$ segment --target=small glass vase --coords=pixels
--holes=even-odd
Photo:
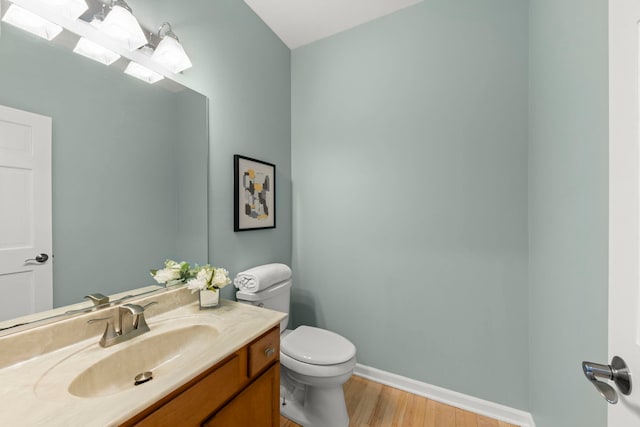
[[[199,303],[201,308],[208,308],[217,307],[219,304],[219,290],[199,290]]]

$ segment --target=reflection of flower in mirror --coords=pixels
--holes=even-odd
[[[157,282],[162,284],[164,283],[168,286],[186,282],[190,278],[195,276],[196,272],[191,267],[189,263],[183,261],[178,263],[178,262],[171,260],[166,260],[163,269],[155,270],[151,270],[151,275]]]
[[[157,282],[168,286],[183,283],[187,283],[187,287],[194,292],[200,290],[211,290],[215,291],[231,283],[227,269],[214,267],[208,264],[203,266],[196,265],[192,268],[190,264],[184,261],[178,262],[171,260],[166,260],[163,269],[151,270],[151,275]]]

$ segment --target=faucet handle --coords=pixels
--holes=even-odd
[[[87,323],[90,324],[96,323],[100,321],[107,321],[107,322],[113,318],[113,316],[107,316],[109,317],[97,318],[88,320]]]
[[[143,314],[146,309],[150,306],[158,303],[156,302],[158,301],[153,301],[143,306],[136,304],[131,303],[123,304],[120,308],[127,310],[133,315],[138,315]]]
[[[133,330],[145,331],[149,331],[149,327],[146,322],[144,314],[146,308],[158,302],[154,301],[143,306],[136,304],[123,304],[121,307],[121,313],[129,313],[134,316],[133,321],[131,326]]]
[[[144,305],[143,308],[146,310],[148,307],[158,303],[157,301],[154,301],[150,302]]]
[[[100,293],[93,293],[88,295],[84,296],[85,299],[90,299],[94,304],[94,306],[98,306],[109,303],[109,297],[104,295]]]
[[[133,315],[138,315],[144,313],[144,309],[146,308],[137,304],[128,303],[120,306],[120,310],[125,310],[129,312]]]
[[[137,315],[136,324],[136,329],[143,330],[149,330],[149,326],[147,325],[144,313],[143,313],[138,316]],[[158,304],[157,301],[153,301],[143,306],[143,310],[144,308],[145,310],[150,306],[156,304]]]
[[[113,316],[108,316],[108,317],[92,319],[88,320],[87,323],[91,324],[102,321],[106,321],[106,325],[105,330],[102,337],[100,341],[100,346],[104,347],[108,346],[114,339],[118,337],[118,333],[115,329],[113,322]]]

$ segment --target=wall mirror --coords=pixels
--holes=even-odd
[[[53,271],[54,308],[72,305],[73,310],[93,305],[83,296],[96,292],[119,297],[151,289],[146,287],[155,283],[149,273],[151,268],[161,268],[165,259],[186,260],[195,263],[206,263],[208,256],[207,196],[208,164],[208,117],[206,97],[174,82],[164,86],[147,84],[124,74],[116,67],[108,67],[75,54],[66,46],[45,41],[2,22],[0,34],[0,105],[52,117]],[[12,323],[10,318],[0,323],[0,329]]]

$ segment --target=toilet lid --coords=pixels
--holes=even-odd
[[[335,333],[323,329],[306,326],[300,326],[283,338],[281,345],[281,351],[292,358],[305,363],[317,365],[328,365],[344,363],[354,357],[356,352],[355,346],[347,339]]]

